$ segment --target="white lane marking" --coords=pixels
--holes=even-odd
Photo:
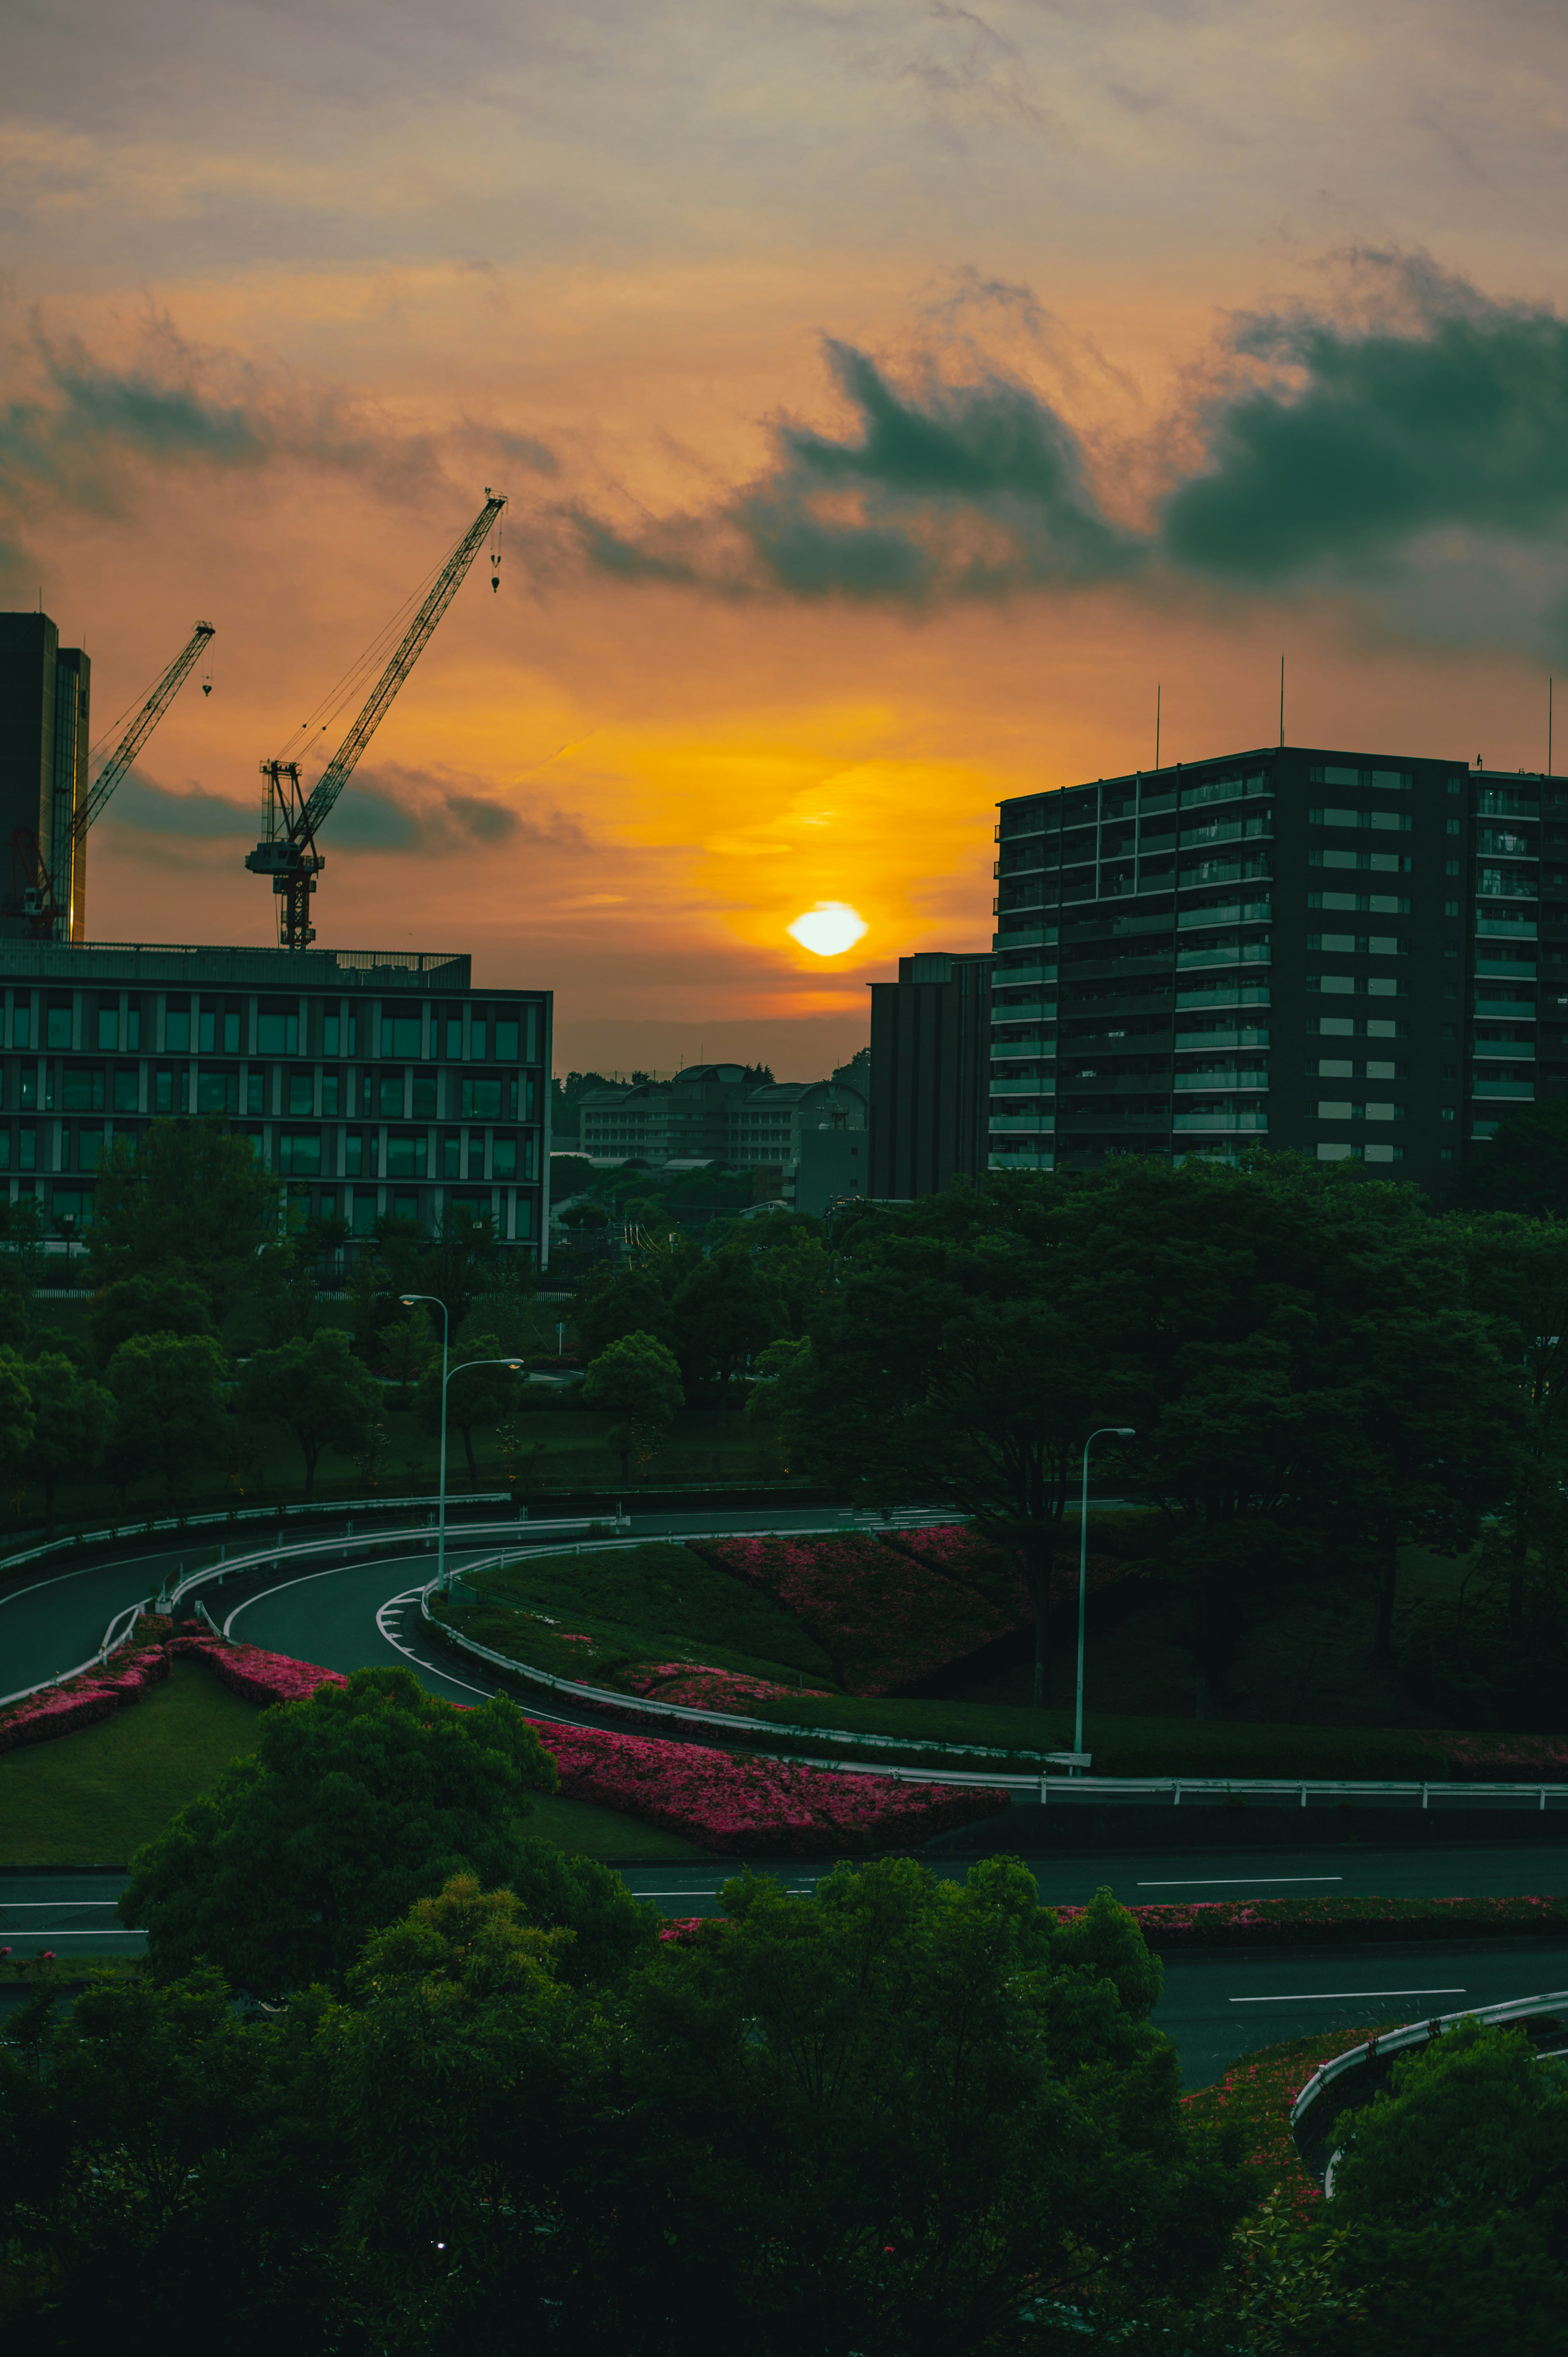
[[[491,1699],[498,1689],[478,1687],[467,1681],[458,1680],[445,1670],[423,1662],[409,1644],[402,1641],[387,1623],[392,1613],[405,1605],[416,1601],[422,1590],[404,1591],[383,1603],[375,1615],[378,1631],[385,1641],[410,1661],[463,1690],[481,1695],[486,1700]]]
[[[292,1587],[323,1577],[338,1576],[349,1570],[391,1567],[371,1563],[329,1566],[309,1574],[300,1575],[242,1600],[234,1607],[226,1619],[222,1632],[227,1638],[240,1614],[252,1606]]]
[[[1140,1880],[1135,1887],[1142,1888],[1224,1887],[1233,1886],[1258,1887],[1263,1884],[1290,1883],[1339,1883],[1345,1878],[1339,1876],[1286,1877],[1204,1878],[1156,1880]]]
[[[1263,1996],[1231,1997],[1229,2001],[1233,2004],[1251,2004],[1278,2002],[1296,2003],[1371,1998],[1426,1996],[1466,1994],[1466,1988],[1416,1988],[1295,1993]]]

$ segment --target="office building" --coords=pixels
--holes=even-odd
[[[1251,1144],[1296,1150],[1319,1162],[1354,1161],[1444,1195],[1463,1156],[1483,1146],[1507,1108],[1568,1083],[1568,781],[1406,756],[1276,747],[1008,800],[1000,806],[992,1002],[990,1167],[1093,1168],[1114,1151],[1234,1157]]]
[[[975,1178],[987,1168],[993,953],[955,954],[930,952],[900,959],[897,982],[872,985],[870,1195],[880,1200],[908,1200],[936,1191],[956,1177]]]
[[[86,794],[90,729],[90,662],[82,650],[59,646],[57,625],[42,612],[0,612],[0,933],[26,934],[39,859],[52,880],[67,939],[81,942],[85,923],[85,842],[73,843],[73,819]]]
[[[0,939],[0,1063],[5,1090],[0,1121],[0,1170],[10,1198],[36,1197],[51,1240],[72,1234],[92,1219],[97,1172],[113,1145],[131,1145],[157,1116],[221,1116],[284,1181],[291,1224],[317,1216],[340,1218],[361,1238],[384,1216],[436,1230],[454,1211],[490,1218],[498,1241],[541,1256],[547,1232],[552,994],[473,988],[468,956],[430,952],[59,943]]]

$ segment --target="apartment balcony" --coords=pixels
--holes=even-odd
[[[1477,998],[1473,1003],[1474,1015],[1485,1017],[1498,1017],[1518,1022],[1535,1021],[1537,1012],[1535,1003]]]
[[[993,935],[993,949],[997,952],[1022,948],[1047,946],[1056,942],[1058,936],[1056,925],[1046,926],[1042,919],[1032,917],[1014,929],[1009,928],[999,931]]]
[[[1267,1132],[1268,1114],[1261,1109],[1245,1108],[1221,1113],[1181,1112],[1175,1114],[1172,1125],[1174,1130],[1185,1133],[1198,1132],[1220,1133]]]
[[[1176,1049],[1219,1052],[1230,1050],[1269,1048],[1270,1035],[1266,1028],[1235,1028],[1208,1032],[1177,1032],[1175,1040]]]
[[[992,1170],[1027,1169],[1052,1170],[1055,1164],[1054,1150],[1047,1148],[993,1152],[988,1157],[988,1168]]]
[[[989,1052],[993,1062],[1004,1060],[1016,1060],[1026,1059],[1039,1060],[1043,1051],[1054,1054],[1054,1037],[1044,1039],[1036,1038],[1017,1041],[992,1041]]]
[[[1031,1021],[1054,1020],[1059,1011],[1057,1000],[1030,1000],[1000,1005],[993,1000],[991,1019],[993,1026]],[[1004,1049],[993,1047],[993,1053],[1006,1052]],[[995,987],[994,974],[992,980]]]
[[[1192,1072],[1177,1072],[1174,1079],[1175,1090],[1212,1093],[1220,1090],[1266,1090],[1270,1084],[1268,1070],[1241,1070],[1234,1069],[1208,1073]]]
[[[1179,949],[1176,955],[1176,965],[1181,969],[1211,966],[1272,963],[1272,950],[1267,941]]]
[[[989,1088],[989,1096],[1030,1097],[1054,1096],[1056,1092],[1055,1074],[1021,1073],[1009,1077],[992,1077]]]
[[[1207,1007],[1235,1006],[1257,1006],[1267,1008],[1270,1005],[1270,985],[1266,983],[1243,983],[1239,980],[1229,985],[1178,990],[1176,1002],[1178,1011],[1195,1011]]]
[[[1034,987],[1057,984],[1059,970],[1055,963],[1021,965],[993,970],[992,984],[993,991],[999,989]],[[1008,949],[1015,949],[1020,945],[1009,939],[1007,943]]]
[[[1474,1099],[1532,1101],[1536,1093],[1533,1081],[1505,1079],[1476,1079],[1472,1082],[1470,1093]]]
[[[1476,1039],[1472,1052],[1475,1057],[1489,1060],[1507,1059],[1533,1060],[1536,1055],[1536,1044],[1533,1039],[1523,1041],[1495,1041]]]
[[[1272,901],[1264,899],[1248,902],[1236,902],[1197,909],[1186,908],[1178,911],[1176,924],[1182,930],[1225,926],[1269,920],[1272,915]]]
[[[1534,918],[1507,918],[1499,916],[1477,916],[1475,929],[1477,937],[1498,937],[1509,939],[1534,941],[1538,936],[1538,924]]]
[[[1004,1132],[1050,1134],[1055,1130],[1056,1119],[1054,1113],[993,1113],[990,1116],[988,1126],[992,1135]]]

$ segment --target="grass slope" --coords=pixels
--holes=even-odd
[[[79,1732],[0,1756],[0,1867],[50,1865],[125,1866],[134,1848],[156,1834],[176,1812],[209,1786],[231,1760],[253,1748],[259,1708],[231,1694],[198,1662],[175,1661],[169,1681],[116,1716]],[[576,1854],[628,1864],[705,1857],[699,1846],[595,1804],[539,1795],[527,1831]]]

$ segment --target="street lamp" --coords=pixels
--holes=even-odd
[[[1083,1748],[1083,1726],[1089,1482],[1089,1454],[1092,1439],[1108,1435],[1122,1437],[1135,1437],[1135,1429],[1129,1427],[1099,1427],[1089,1436],[1083,1446],[1080,1517],[1080,1550],[1075,1731],[1074,1750],[1081,1755]]]
[[[439,1434],[438,1524],[438,1585],[441,1594],[449,1592],[446,1561],[446,1399],[448,1383],[455,1374],[475,1365],[503,1364],[515,1372],[521,1371],[522,1361],[517,1358],[488,1359],[461,1362],[456,1367],[448,1367],[449,1316],[446,1303],[438,1297],[418,1294],[400,1296],[402,1306],[412,1307],[417,1301],[432,1302],[442,1308],[444,1324]]]

